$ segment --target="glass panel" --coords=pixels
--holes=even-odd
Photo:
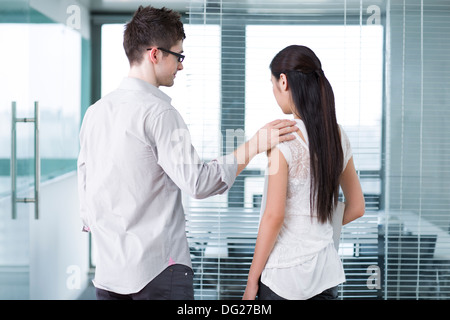
[[[34,220],[34,214],[30,215],[30,299],[63,299],[77,297],[77,286],[67,282],[71,271],[75,269],[81,271],[79,244],[88,237],[80,231],[80,226],[75,171],[79,147],[78,137],[80,118],[81,90],[81,35],[65,25],[56,23],[39,23],[30,25],[29,88],[31,98],[40,102],[40,129],[41,183],[39,220]],[[63,177],[60,176],[71,171]]]
[[[52,292],[52,297],[58,296],[62,291],[49,290],[56,282],[64,284],[55,272],[52,278],[48,277],[45,286],[36,285],[45,275],[50,266],[58,266],[59,273],[61,257],[57,251],[45,244],[53,235],[52,243],[61,243],[62,236],[54,232],[56,217],[51,215],[54,211],[41,207],[40,217],[44,220],[35,220],[35,206],[33,202],[16,204],[17,211],[15,220],[12,216],[12,146],[16,146],[16,159],[15,163],[17,198],[34,199],[35,163],[35,114],[34,109],[35,101],[39,101],[41,182],[75,169],[78,152],[78,134],[80,118],[81,80],[81,35],[62,24],[53,23],[43,15],[28,8],[28,1],[1,1],[0,14],[4,23],[0,23],[0,39],[2,46],[0,53],[0,87],[0,170],[0,299],[34,299],[43,297],[44,292]],[[16,142],[12,143],[13,115],[11,105],[14,100],[16,107],[16,117],[20,122],[16,122]],[[59,197],[70,192],[62,188]],[[72,211],[66,210],[66,222],[71,217],[67,213]],[[62,273],[65,280],[67,270],[63,269]],[[59,230],[65,226],[58,224]],[[75,194],[71,188],[70,194]]]
[[[27,4],[11,2],[2,3],[0,14],[6,23],[0,24],[0,39],[2,46],[0,53],[0,85],[2,89],[0,93],[0,229],[0,299],[29,299],[29,215],[33,209],[30,205],[17,204],[17,218],[12,220],[11,189],[11,158],[12,102],[15,101],[17,106],[17,117],[33,117],[33,107],[29,105],[28,74],[29,59],[28,61],[29,47],[28,41],[30,29],[28,23],[30,16]],[[18,197],[29,197],[29,189],[33,182],[34,175],[32,162],[33,152],[33,125],[17,122],[16,130],[17,134],[16,145],[17,193]]]
[[[101,69],[101,96],[104,96],[118,87],[123,78],[128,75],[129,65],[123,46],[123,40],[124,24],[107,24],[102,25],[101,42],[101,50],[102,54],[101,61],[102,68]]]
[[[386,124],[387,147],[386,152],[386,208],[380,226],[386,246],[384,281],[385,290],[384,299],[450,299],[450,204],[449,135],[450,129],[448,122],[450,99],[448,92],[450,84],[448,56],[450,52],[449,39],[450,19],[450,9],[447,1],[435,0],[423,1],[390,1],[389,16],[390,31],[386,46],[387,71],[391,86],[386,94],[388,118]]]
[[[42,181],[48,180],[67,172],[76,170],[76,160],[78,156],[78,136],[80,120],[81,88],[81,37],[79,33],[61,24],[50,23],[31,24],[30,31],[30,54],[29,58],[30,62],[29,68],[30,72],[30,90],[29,94],[35,101],[39,101],[40,109],[40,141],[41,169]]]
[[[271,60],[276,53],[287,45],[302,44],[311,47],[322,61],[323,68],[333,87],[335,94],[338,120],[349,136],[366,198],[367,211],[364,217],[343,230],[340,251],[348,277],[340,292],[342,298],[377,298],[381,292],[367,286],[367,272],[370,266],[379,266],[376,254],[378,242],[377,218],[380,205],[382,164],[383,56],[384,29],[378,16],[365,15],[370,12],[367,4],[344,1],[311,3],[299,7],[297,1],[280,4],[276,1],[267,0],[259,3],[239,3],[235,1],[224,1],[216,6],[191,2],[189,17],[190,24],[218,24],[221,29],[221,45],[215,48],[221,52],[221,133],[231,129],[236,138],[250,137],[259,127],[274,119],[288,117],[279,110],[272,93],[269,66]],[[267,156],[263,154],[253,160],[237,179],[227,196],[218,200],[219,206],[212,206],[213,200],[209,199],[197,202],[187,201],[188,231],[192,236],[193,261],[200,274],[196,289],[200,298],[241,298],[244,289],[255,243]],[[369,247],[371,255],[363,255],[360,246]],[[380,12],[380,6],[373,6],[374,10]]]

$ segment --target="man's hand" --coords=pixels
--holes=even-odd
[[[285,141],[295,139],[295,135],[290,134],[299,129],[295,126],[296,122],[292,120],[276,120],[267,124],[259,130],[249,141],[237,148],[234,152],[238,165],[236,176],[240,174],[242,170],[246,167],[253,157],[262,152],[268,151],[279,143]]]
[[[250,143],[256,145],[256,153],[258,154],[269,150],[281,142],[290,140],[295,139],[294,135],[290,134],[299,129],[295,126],[296,122],[292,120],[276,120],[267,124],[259,130],[251,139]]]

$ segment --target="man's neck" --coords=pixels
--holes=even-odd
[[[154,76],[154,73],[149,70],[143,70],[146,68],[139,66],[132,66],[129,71],[128,76],[132,78],[136,78],[147,82],[158,88],[159,88],[159,85]]]

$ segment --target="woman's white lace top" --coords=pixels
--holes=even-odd
[[[282,143],[277,146],[287,161],[289,173],[284,222],[280,231],[276,242],[267,262],[261,278],[262,282],[282,297],[289,299],[307,299],[345,281],[342,263],[333,243],[333,229],[331,223],[318,223],[317,212],[310,213],[310,161],[308,143],[308,136],[302,120],[296,119],[297,125],[307,142],[303,141],[295,132],[296,139]],[[352,152],[349,140],[342,127],[340,127],[345,169],[348,161],[352,156]],[[261,212],[264,213],[267,188],[267,178]]]

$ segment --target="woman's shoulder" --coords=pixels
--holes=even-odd
[[[347,134],[342,125],[339,124],[340,133],[341,139],[341,144],[344,155],[344,168],[353,154],[351,145],[350,140]]]
[[[346,145],[348,145],[350,142],[349,138],[346,131],[342,125],[338,123],[340,136],[341,138],[341,142]]]

